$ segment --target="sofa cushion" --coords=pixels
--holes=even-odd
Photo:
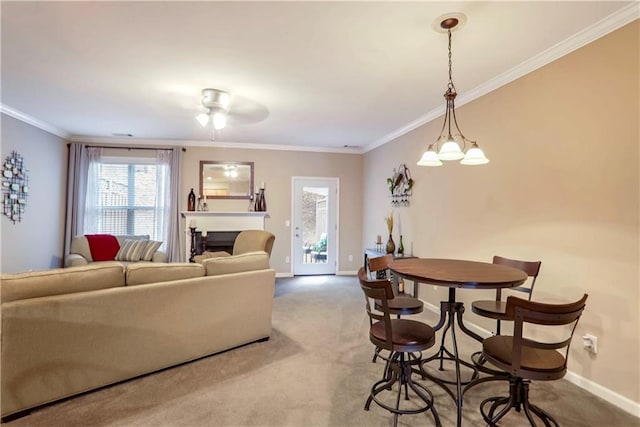
[[[205,269],[201,264],[193,263],[138,263],[127,265],[126,272],[126,285],[130,286],[178,280],[202,277],[205,275]]]
[[[207,276],[211,276],[258,270],[269,269],[269,253],[262,251],[248,252],[243,254],[213,258],[209,258],[202,260],[202,265],[205,267]]]
[[[122,245],[123,244],[125,240],[149,240],[151,236],[147,235],[117,235],[114,237],[116,237],[120,245]]]
[[[149,240],[146,245],[142,253],[141,260],[144,261],[152,261],[154,255],[159,248],[162,244],[162,242],[158,241]]]
[[[124,265],[114,261],[75,267],[12,274],[5,274],[1,275],[2,287],[2,303],[24,299],[102,289],[125,286]]]
[[[147,240],[129,239],[125,239],[115,257],[116,261],[134,261],[132,262],[140,261],[144,250],[147,244]]]

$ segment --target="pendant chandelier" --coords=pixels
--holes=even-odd
[[[489,162],[476,142],[466,138],[460,129],[456,118],[455,109],[455,99],[457,95],[456,91],[452,78],[452,53],[451,48],[452,32],[460,22],[459,18],[449,16],[440,22],[440,28],[447,31],[448,37],[448,61],[449,79],[446,91],[444,95],[446,102],[446,109],[444,117],[444,122],[440,134],[436,141],[429,145],[427,149],[423,154],[417,165],[424,166],[442,166],[442,161],[459,160],[462,165],[478,165],[485,164]]]

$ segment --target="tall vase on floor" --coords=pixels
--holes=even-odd
[[[396,248],[391,234],[389,234],[389,238],[386,245],[386,253],[394,254]]]

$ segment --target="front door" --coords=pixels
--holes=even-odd
[[[336,274],[337,232],[337,200],[338,178],[317,178],[293,177],[293,263],[293,275],[307,275]]]

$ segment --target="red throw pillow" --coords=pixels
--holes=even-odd
[[[114,259],[120,248],[117,238],[115,236],[108,234],[94,234],[92,235],[85,235],[88,241],[89,246],[93,261],[109,261]]]

